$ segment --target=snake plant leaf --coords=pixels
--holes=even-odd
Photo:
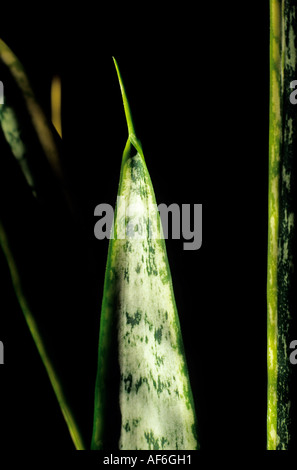
[[[186,361],[184,348],[163,235],[153,187],[145,161],[141,144],[135,133],[129,105],[117,63],[114,60],[120,85],[128,128],[128,139],[123,153],[117,202],[114,216],[113,235],[109,243],[100,325],[97,376],[95,390],[95,401],[92,449],[118,448],[122,450],[165,449],[197,449],[199,445],[197,439],[195,410]]]
[[[21,92],[23,97],[31,119],[43,148],[50,162],[57,173],[61,171],[57,148],[45,114],[37,101],[27,75],[23,66],[17,57],[4,41],[0,39],[0,55],[1,63],[6,66]]]
[[[64,319],[71,315],[66,311],[65,304],[71,311],[71,300],[67,298],[66,283],[70,283],[68,260],[69,255],[68,248],[71,244],[67,235],[78,231],[69,204],[69,192],[64,193],[59,181],[62,175],[60,164],[60,151],[56,137],[42,109],[36,100],[24,68],[8,46],[0,39],[0,70],[4,88],[4,103],[0,105],[0,148],[1,152],[0,171],[1,175],[0,206],[0,245],[5,255],[15,293],[61,409],[76,449],[84,448],[83,438],[73,411],[73,400],[65,391],[67,382],[61,372],[68,368],[66,359],[57,358],[57,351],[61,351],[61,340],[56,342],[56,351],[51,350],[49,346],[48,328],[54,323],[53,319],[62,312]],[[59,265],[59,273],[63,273],[64,292],[61,292],[61,276],[55,274],[54,279],[49,276]],[[26,230],[26,235],[20,232],[19,222]],[[40,278],[39,293],[35,282]],[[50,311],[50,305],[54,305],[55,312]],[[19,221],[15,217],[20,212]],[[48,297],[50,301],[43,301]],[[45,213],[47,221],[45,226]],[[42,248],[41,239],[44,244]]]
[[[69,374],[66,379],[63,373],[69,364],[60,355],[61,347],[59,339],[53,337],[49,339],[49,327],[55,322],[55,318],[59,318],[60,322],[57,326],[61,329],[62,322],[59,314],[64,312],[65,303],[71,310],[71,304],[68,298],[62,298],[61,291],[56,292],[59,284],[59,276],[55,274],[55,279],[50,278],[54,267],[59,266],[59,270],[65,273],[64,260],[59,256],[66,251],[61,236],[57,237],[54,232],[46,224],[40,213],[40,206],[32,195],[17,163],[11,154],[11,150],[0,131],[0,147],[1,151],[0,168],[0,247],[5,255],[13,289],[38,352],[45,369],[65,421],[65,430],[68,431],[76,449],[85,449],[84,438],[78,425],[79,421],[71,392],[71,384],[69,385]],[[55,222],[48,213],[46,222]],[[3,315],[12,313],[8,310],[0,313]],[[61,230],[62,223],[56,229]],[[54,340],[55,349],[51,349]],[[56,311],[51,310],[53,305]]]
[[[297,138],[297,109],[290,101],[290,83],[297,78],[297,52],[296,48],[297,32],[297,4],[291,0],[270,0],[270,112],[269,135],[269,208],[268,231],[267,322],[267,365],[268,369],[267,444],[268,450],[286,450],[290,448],[293,424],[296,429],[297,417],[293,415],[295,409],[295,401],[292,382],[292,366],[289,359],[290,355],[289,350],[290,340],[294,337],[296,301],[294,282],[294,268],[296,252],[295,208],[297,167],[296,166]]]
[[[66,210],[73,215],[75,212],[73,195],[62,164],[63,155],[60,137],[37,99],[25,69],[19,59],[4,41],[0,39],[0,69],[1,79],[4,85],[4,103],[0,105],[0,123],[4,136],[11,148],[12,153],[17,160],[34,195],[42,201],[47,201],[50,205],[58,207],[62,204],[66,206]]]
[[[62,94],[61,89],[61,78],[57,75],[55,75],[52,80],[51,89],[51,119],[54,126],[61,138],[62,136],[62,123],[61,102],[62,102],[61,95]]]

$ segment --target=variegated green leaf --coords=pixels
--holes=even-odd
[[[65,206],[66,211],[74,215],[76,210],[73,195],[62,164],[61,140],[37,98],[25,69],[18,58],[5,42],[0,39],[0,73],[4,86],[4,102],[0,106],[0,123],[4,136],[10,147],[13,155],[17,160],[27,181],[34,195],[41,201],[48,201],[50,205]]]
[[[178,315],[175,302],[170,270],[152,183],[147,169],[141,145],[135,134],[128,103],[119,70],[116,64],[128,126],[129,137],[123,154],[113,232],[114,238],[110,239],[100,324],[98,368],[95,395],[94,429],[92,444],[92,449],[102,449],[115,446],[122,450],[127,449],[198,449],[195,412]]]
[[[292,366],[289,359],[290,353],[289,346],[294,334],[293,326],[294,318],[294,303],[292,295],[295,289],[292,283],[294,268],[294,254],[296,250],[295,213],[296,169],[297,133],[297,108],[290,101],[290,83],[297,78],[297,52],[296,48],[297,20],[297,4],[291,0],[270,0],[270,118],[269,141],[269,209],[268,236],[267,321],[268,388],[267,427],[267,448],[271,450],[287,450],[290,446],[292,422],[297,420],[292,414],[292,388],[291,384]]]

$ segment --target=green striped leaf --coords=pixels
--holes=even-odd
[[[267,301],[268,305],[267,320],[268,399],[267,414],[267,449],[288,449],[290,445],[292,420],[292,393],[291,384],[292,366],[289,359],[290,354],[289,346],[292,339],[294,318],[293,313],[295,301],[292,296],[293,289],[294,255],[296,248],[295,239],[295,216],[294,199],[296,195],[296,148],[297,108],[290,101],[290,83],[297,78],[296,56],[297,4],[291,0],[270,0],[270,118],[269,141],[269,200]]]
[[[114,238],[110,238],[101,315],[99,341],[98,366],[95,394],[94,426],[92,444],[92,449],[103,449],[114,447],[121,449],[197,449],[196,420],[192,393],[188,373],[184,349],[164,239],[152,184],[145,161],[141,144],[136,136],[126,95],[118,67],[115,61],[121,90],[128,127],[128,140],[123,154],[113,232]]]

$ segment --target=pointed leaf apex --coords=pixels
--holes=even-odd
[[[128,100],[126,94],[123,82],[117,62],[115,58],[113,56],[113,58],[117,73],[121,91],[124,107],[125,114],[128,128],[129,138],[131,134],[135,136],[135,132],[132,117],[130,108]]]

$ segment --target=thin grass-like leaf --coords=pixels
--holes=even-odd
[[[62,381],[58,376],[46,348],[32,309],[24,290],[17,263],[12,253],[10,245],[4,228],[0,220],[0,245],[5,255],[11,275],[12,282],[15,292],[29,329],[46,370],[67,425],[74,444],[77,450],[83,450],[85,447],[83,440],[72,411],[68,403],[62,388]]]

